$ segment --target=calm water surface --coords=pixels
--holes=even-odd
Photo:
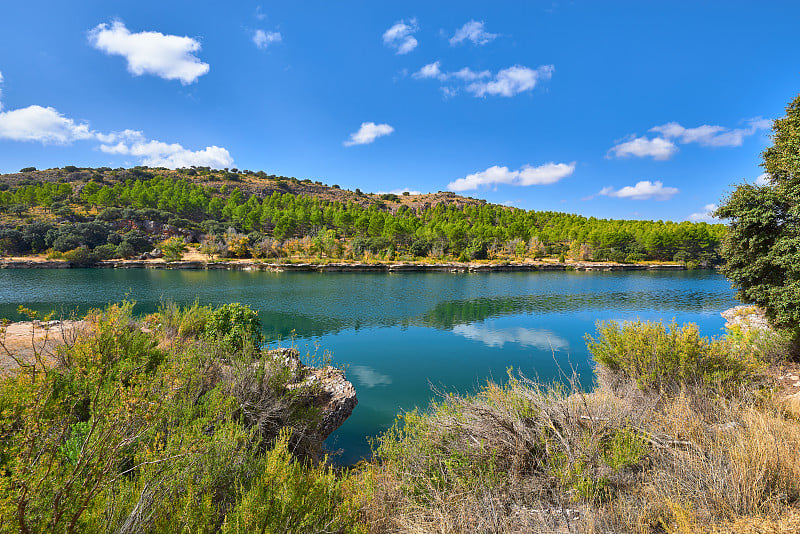
[[[197,299],[201,304],[246,303],[259,310],[265,333],[272,346],[294,346],[311,355],[330,351],[336,364],[347,366],[347,375],[357,388],[359,405],[345,424],[327,440],[328,447],[343,450],[337,460],[347,464],[370,454],[367,439],[390,426],[398,412],[428,405],[432,388],[470,392],[491,378],[502,382],[509,366],[548,382],[559,377],[559,368],[577,370],[584,385],[592,384],[591,367],[583,336],[595,330],[595,321],[643,319],[698,323],[704,335],[721,335],[724,321],[718,313],[737,304],[728,280],[712,271],[657,272],[438,273],[280,273],[221,271],[71,269],[67,270],[0,270],[0,317],[20,319],[15,310],[19,303],[42,311],[83,311],[127,298],[136,301],[139,313],[155,312],[161,300],[170,299],[185,305]]]

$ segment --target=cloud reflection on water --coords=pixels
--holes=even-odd
[[[360,384],[370,389],[379,386],[392,384],[392,380],[390,376],[379,372],[370,366],[358,365],[354,365],[349,367],[348,368],[348,373],[352,374]]]
[[[495,328],[482,324],[465,324],[454,326],[451,332],[475,341],[479,341],[490,347],[501,348],[507,343],[517,343],[523,346],[533,347],[542,350],[564,351],[569,349],[569,342],[549,330],[519,327],[509,328]]]

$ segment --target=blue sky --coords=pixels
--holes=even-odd
[[[30,0],[5,3],[0,10],[0,172],[14,172],[26,166],[183,166],[192,164],[258,170],[374,192],[447,190],[527,209],[565,211],[598,217],[697,220],[735,184],[759,179],[760,152],[769,144],[769,120],[780,116],[800,89],[799,1],[552,1],[364,2],[349,1],[241,2],[118,0],[67,2]]]

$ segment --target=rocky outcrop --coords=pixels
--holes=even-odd
[[[357,403],[356,391],[351,382],[346,379],[343,370],[331,366],[317,367],[306,366],[300,361],[299,352],[291,348],[281,348],[267,351],[264,358],[258,359],[249,366],[235,368],[231,363],[217,362],[210,385],[222,382],[239,401],[248,424],[258,427],[260,432],[266,436],[273,435],[278,427],[286,423],[285,417],[298,407],[315,407],[320,419],[313,421],[312,428],[304,427],[302,432],[308,434],[303,438],[312,438],[311,442],[320,444],[334,431],[340,427],[351,414]],[[275,392],[273,381],[253,378],[264,375],[265,370],[268,375],[278,376],[284,392]],[[289,398],[290,406],[284,405]],[[270,359],[275,365],[270,366]]]
[[[771,329],[767,320],[764,310],[752,305],[740,305],[721,312],[721,316],[726,319],[725,328],[737,327],[746,330],[752,329],[767,330]]]
[[[301,388],[309,385],[313,395],[310,400],[321,412],[321,421],[316,435],[322,441],[343,424],[358,403],[354,386],[345,377],[344,371],[336,367],[326,366],[320,368],[305,366],[300,360],[297,349],[281,348],[270,351],[266,353],[281,365],[289,368],[292,372],[293,379],[287,384],[287,389]]]

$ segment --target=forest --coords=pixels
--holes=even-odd
[[[719,263],[718,247],[726,229],[722,224],[682,222],[602,219],[552,211],[523,210],[441,192],[433,195],[368,194],[341,190],[338,186],[235,169],[220,171],[200,167],[175,171],[137,167],[130,169],[81,169],[70,167],[43,171],[27,168],[20,173],[2,177],[0,196],[0,251],[9,254],[51,253],[87,257],[96,260],[133,257],[172,237],[194,244],[210,259],[243,257],[283,259],[306,257],[365,260],[432,259],[466,261],[492,259],[521,260],[551,257],[559,260],[632,262],[652,260],[706,267]]]

